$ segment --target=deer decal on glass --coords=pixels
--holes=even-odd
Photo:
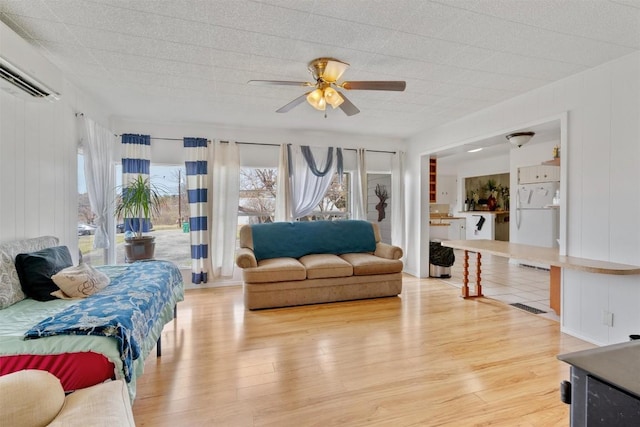
[[[383,185],[377,184],[375,190],[375,194],[379,199],[379,203],[374,207],[378,212],[378,222],[380,222],[386,217],[385,209],[387,206],[386,200],[388,199],[388,194],[385,186]]]

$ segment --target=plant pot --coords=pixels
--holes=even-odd
[[[139,260],[152,259],[154,258],[155,242],[155,236],[143,236],[141,237],[125,238],[125,262],[130,263]]]

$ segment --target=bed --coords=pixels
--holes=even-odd
[[[43,302],[28,298],[23,299],[0,310],[0,376],[23,369],[36,369],[47,370],[59,378],[65,391],[80,389],[111,379],[125,379],[133,402],[136,390],[136,380],[143,372],[145,359],[155,347],[165,325],[174,319],[176,304],[184,298],[182,275],[175,265],[166,261],[142,261],[130,264],[96,267],[110,278],[110,284],[99,292],[86,298],[69,300],[59,299]],[[4,256],[5,261],[18,250],[35,250],[57,244],[57,238],[48,237],[21,241],[15,246],[0,244],[0,256]],[[0,273],[0,280],[5,281],[7,276]]]

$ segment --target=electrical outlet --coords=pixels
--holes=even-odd
[[[609,312],[605,310],[601,310],[601,318],[602,324],[606,326],[613,327],[613,313]]]

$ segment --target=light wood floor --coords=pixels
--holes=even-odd
[[[435,279],[417,279],[406,275],[401,297],[248,312],[243,308],[241,287],[218,288],[187,291],[186,300],[178,305],[178,318],[166,326],[162,336],[163,354],[159,359],[153,353],[147,360],[144,374],[138,381],[137,396],[133,408],[137,426],[457,426],[568,426],[568,407],[559,401],[559,382],[569,378],[569,367],[555,358],[557,354],[594,347],[587,343],[560,333],[558,322],[528,313],[492,299],[464,300],[458,297],[459,289]]]

